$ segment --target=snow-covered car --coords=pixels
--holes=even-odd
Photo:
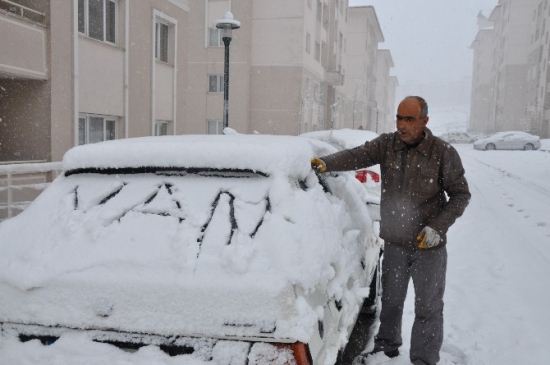
[[[535,150],[541,147],[540,137],[535,135],[519,131],[509,131],[505,132],[498,132],[488,137],[476,141],[473,146],[475,149],[482,150]]]
[[[448,132],[450,133],[445,133],[440,136],[440,138],[450,143],[474,143],[476,139],[472,136],[467,133],[463,132]]]
[[[23,347],[21,352],[39,351],[39,347],[55,349],[56,343],[75,335],[90,341],[111,344],[125,350],[156,346],[171,355],[183,356],[181,364],[268,364],[332,365],[346,343],[377,266],[380,245],[370,226],[366,192],[351,174],[319,176],[310,168],[310,158],[332,152],[334,148],[324,142],[297,137],[234,134],[150,137],[111,141],[74,147],[63,157],[63,173],[21,214],[0,224],[0,340]]]
[[[308,132],[300,134],[299,136],[324,141],[332,145],[339,151],[356,147],[362,145],[379,136],[374,132],[365,130],[343,129],[337,130],[327,130]],[[360,169],[355,172],[355,176],[362,184],[368,193],[368,207],[372,218],[378,221],[380,220],[380,203],[381,191],[380,166],[376,165],[365,169]]]

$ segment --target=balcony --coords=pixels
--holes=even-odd
[[[0,0],[0,50],[0,78],[33,79],[44,80],[48,79],[47,63],[46,56],[47,52],[46,45],[47,40],[46,29],[46,14],[42,12],[29,8],[14,1],[4,0]]]
[[[328,85],[335,86],[340,86],[344,85],[344,74],[340,72],[336,71],[326,71],[325,74],[325,81]]]
[[[48,163],[44,163],[33,161],[29,161],[24,163],[0,163],[0,221],[13,217],[25,209],[49,184],[61,171],[62,167],[61,162]]]
[[[19,4],[23,1],[11,0],[0,0],[0,12],[6,13],[16,17],[45,25],[46,14],[40,11],[33,9],[22,4]]]

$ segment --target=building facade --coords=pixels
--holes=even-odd
[[[493,92],[494,94],[493,84],[494,78],[492,73],[494,52],[494,33],[493,24],[481,15],[478,18],[478,32],[476,37],[470,48],[472,49],[474,54],[473,63],[470,115],[468,129],[470,132],[488,135],[496,131],[495,122],[491,112],[494,108]]]
[[[528,64],[527,83],[527,100],[526,125],[529,132],[539,135],[544,138],[550,138],[550,73],[548,69],[548,64],[550,61],[550,2],[546,0],[540,0],[532,12],[532,17],[534,26],[531,28],[530,49]]]
[[[1,2],[0,25],[0,46],[3,51],[0,56],[0,117],[3,121],[0,136],[0,161],[59,161],[67,150],[76,145],[112,139],[182,132],[183,125],[178,124],[187,109],[184,97],[186,81],[185,53],[187,40],[186,33],[189,11],[189,4],[183,0],[141,0],[138,7],[131,0],[31,0],[16,2]]]
[[[376,102],[376,122],[374,131],[378,133],[385,133],[395,131],[395,117],[396,111],[395,102],[395,91],[397,87],[395,83],[397,80],[395,76],[390,76],[390,71],[394,66],[394,65],[390,50],[383,49],[385,50],[378,50],[377,54],[376,93],[374,102]]]
[[[342,127],[354,129],[359,128],[375,131],[378,111],[378,104],[376,99],[377,79],[378,46],[384,39],[376,14],[375,9],[371,6],[351,7],[348,22],[346,57],[346,81],[343,87],[345,112]]]
[[[392,65],[390,51],[384,52],[378,68],[378,44],[384,39],[373,7],[350,8],[347,0],[167,0],[0,0],[0,146],[1,163],[32,161],[60,161],[64,153],[73,146],[113,139],[170,134],[222,133],[225,48],[214,23],[230,10],[242,27],[234,32],[230,47],[229,126],[241,133],[296,134],[313,130],[349,127],[376,130],[381,114],[386,114],[397,84],[388,74]]]
[[[550,104],[550,93],[547,88],[550,77],[548,73],[548,65],[550,50],[547,24],[550,20],[550,5],[548,0],[500,0],[488,19],[478,18],[479,31],[472,45],[474,56],[471,104],[469,130],[483,134],[490,134],[498,131],[517,130],[529,132],[545,138],[549,138]]]

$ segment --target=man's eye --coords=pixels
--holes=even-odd
[[[396,116],[396,119],[399,121],[404,120],[404,121],[409,123],[414,121],[416,119],[413,117],[408,117]]]

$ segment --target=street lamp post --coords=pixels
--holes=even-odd
[[[232,30],[240,28],[241,23],[233,18],[233,15],[229,10],[225,15],[223,19],[220,19],[215,22],[216,28],[221,29],[222,31],[222,39],[224,43],[225,49],[224,74],[224,103],[223,126],[224,129],[228,127],[228,116],[229,104],[228,100],[229,88],[229,48],[232,37]]]

